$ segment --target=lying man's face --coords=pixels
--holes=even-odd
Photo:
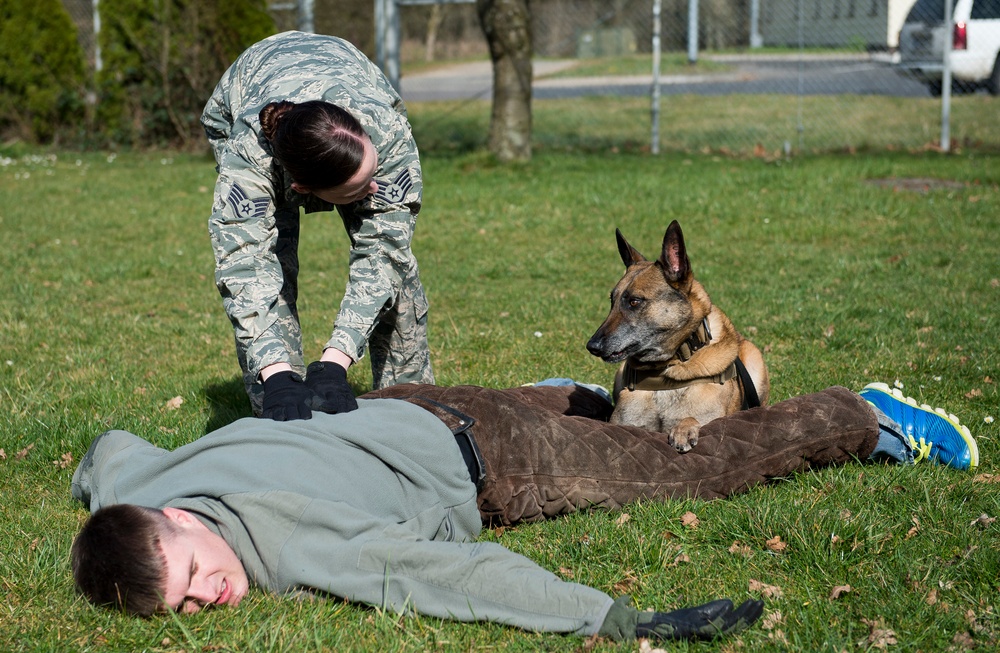
[[[224,539],[214,533],[189,512],[173,508],[165,508],[163,512],[177,527],[169,536],[161,538],[160,545],[167,562],[167,579],[164,591],[165,607],[184,613],[194,613],[210,605],[225,605],[236,606],[248,592],[249,584],[244,568],[232,549]]]

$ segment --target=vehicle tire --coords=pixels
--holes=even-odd
[[[938,80],[936,81],[931,81],[927,82],[927,86],[930,93],[932,97],[940,97],[942,94],[942,81]]]
[[[990,94],[996,96],[1000,95],[1000,56],[999,54],[994,64],[992,73],[990,77],[987,81],[986,86]]]

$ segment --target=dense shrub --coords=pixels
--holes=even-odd
[[[203,133],[198,121],[202,108],[222,73],[245,48],[258,40],[274,33],[274,22],[267,12],[265,0],[100,0],[102,25],[100,37],[104,66],[98,77],[98,128],[110,141],[136,145],[171,145],[183,147],[203,141]]]
[[[7,138],[14,137],[31,142],[54,142],[72,135],[84,125],[84,73],[83,54],[77,40],[76,29],[59,0],[0,0],[0,129]]]

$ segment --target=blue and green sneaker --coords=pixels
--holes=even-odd
[[[925,459],[966,471],[979,465],[978,447],[968,428],[960,423],[958,418],[940,408],[933,408],[926,404],[918,404],[913,398],[904,396],[899,389],[891,388],[886,383],[871,383],[860,392],[860,396],[880,410],[889,418],[901,426],[900,435],[907,439],[913,449],[915,463]]]

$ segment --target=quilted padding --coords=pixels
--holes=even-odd
[[[586,508],[618,508],[637,499],[689,497],[712,499],[728,496],[775,478],[783,478],[800,471],[867,458],[878,440],[878,426],[875,416],[864,400],[846,388],[836,387],[720,418],[702,426],[697,447],[686,453],[678,453],[660,433],[606,423],[612,407],[598,395],[583,388],[571,386],[524,387],[500,390],[471,386],[444,387],[410,384],[390,387],[364,396],[401,398],[421,396],[449,406],[478,420],[472,430],[486,464],[487,477],[478,498],[484,522],[508,525],[523,521],[534,521]],[[446,422],[455,417],[435,412]]]

